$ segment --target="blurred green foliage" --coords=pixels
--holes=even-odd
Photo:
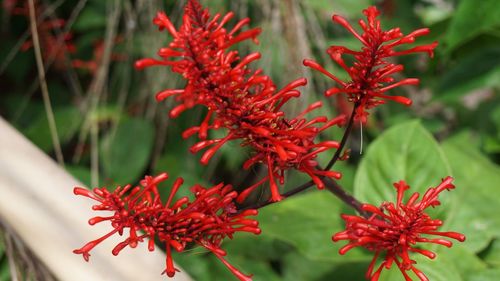
[[[306,101],[324,100],[322,93],[330,86],[325,79],[302,68],[295,49],[299,41],[306,43],[305,53],[326,64],[328,69],[342,77],[341,71],[326,59],[324,47],[333,44],[359,48],[355,40],[330,20],[332,13],[342,14],[353,22],[362,17],[361,10],[371,4],[377,4],[383,12],[383,23],[386,28],[397,26],[405,33],[427,25],[432,32],[427,41],[438,40],[440,44],[433,60],[418,56],[403,59],[406,76],[422,78],[420,87],[399,89],[400,94],[410,96],[415,102],[411,109],[389,103],[373,112],[365,128],[356,127],[350,141],[351,158],[333,168],[345,173],[341,183],[361,199],[374,203],[394,198],[392,182],[405,179],[414,191],[422,191],[439,183],[440,177],[455,176],[457,189],[443,196],[444,204],[436,210],[446,223],[442,228],[465,233],[468,241],[451,249],[436,248],[439,257],[433,261],[418,258],[418,266],[433,280],[497,280],[500,273],[500,185],[500,28],[500,11],[497,0],[399,0],[359,1],[343,0],[285,1],[297,5],[294,15],[279,1],[202,1],[214,11],[235,11],[238,18],[251,17],[253,26],[260,26],[264,29],[259,45],[241,45],[241,52],[262,51],[263,59],[257,64],[281,86],[299,75],[312,76],[301,100],[293,105],[299,108]],[[177,22],[184,1],[119,1],[120,16],[112,51],[115,57],[108,66],[104,90],[98,93],[90,91],[97,74],[85,69],[49,67],[47,76],[56,124],[68,171],[87,185],[120,185],[137,183],[144,175],[168,171],[171,178],[163,187],[166,195],[173,180],[181,175],[186,181],[178,196],[189,194],[188,187],[196,183],[208,185],[224,181],[240,189],[250,185],[260,170],[243,171],[241,165],[250,154],[237,143],[225,145],[207,167],[198,163],[199,156],[187,152],[194,139],[183,140],[180,135],[184,129],[199,123],[202,109],[194,109],[173,120],[167,116],[174,102],[168,100],[157,105],[153,96],[160,89],[182,87],[182,79],[164,69],[150,69],[140,72],[131,70],[135,59],[153,56],[170,38],[152,26],[151,19],[158,10],[165,10]],[[343,243],[331,243],[331,235],[342,228],[340,212],[351,212],[338,200],[324,191],[313,191],[261,209],[259,217],[263,232],[260,236],[240,235],[225,244],[229,261],[247,273],[254,273],[254,280],[362,280],[370,258],[369,252],[355,250],[342,257],[337,252]],[[1,9],[0,80],[0,114],[43,150],[53,156],[53,145],[39,88],[32,49],[21,51],[18,46],[29,39],[27,19]],[[75,59],[97,62],[97,45],[106,39],[106,30],[110,25],[111,1],[90,0],[82,7],[70,29],[77,52],[68,55],[68,63]],[[230,280],[234,279],[216,258],[199,249],[193,249],[174,259],[197,280]],[[58,4],[51,17],[69,19],[80,0],[38,1],[47,6]],[[0,280],[6,280],[9,275],[4,249],[0,243]],[[289,189],[307,180],[302,175],[292,174],[285,189]],[[296,31],[287,29],[286,18],[297,17],[302,24]],[[332,116],[338,111],[334,101],[328,101],[322,113]],[[402,280],[399,271],[389,271],[382,276],[381,280]],[[330,131],[325,138],[340,138],[341,131]],[[290,31],[303,36],[295,41],[288,35]],[[361,156],[361,138],[365,147]],[[330,155],[319,161],[326,163]]]

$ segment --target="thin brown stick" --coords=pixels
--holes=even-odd
[[[45,109],[47,116],[49,128],[56,157],[59,164],[64,167],[64,160],[61,147],[58,136],[56,124],[52,108],[46,80],[45,77],[45,72],[43,62],[38,34],[36,18],[34,0],[29,0],[29,5],[30,23],[32,35],[34,49],[36,61],[40,83]]]
[[[115,0],[111,6],[105,35],[103,56],[94,78],[89,88],[87,96],[88,96],[88,105],[87,120],[90,120],[91,144],[91,182],[92,186],[97,186],[99,177],[99,166],[98,135],[99,131],[98,124],[98,120],[92,120],[92,115],[97,109],[101,96],[104,91],[106,82],[108,77],[109,67],[111,60],[112,51],[121,12],[121,8],[118,0]]]

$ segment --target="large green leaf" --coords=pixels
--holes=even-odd
[[[238,280],[223,264],[217,257],[206,250],[197,246],[191,252],[175,253],[174,251],[174,261],[182,267],[194,280],[201,281]],[[274,272],[269,263],[264,260],[256,259],[250,259],[241,255],[242,253],[228,252],[228,254],[225,258],[228,262],[245,274],[253,274],[252,280],[257,281],[276,281],[281,280],[276,272]]]
[[[451,21],[448,32],[446,34],[446,42],[450,51],[463,43],[473,39],[474,37],[483,33],[495,31],[493,30],[500,25],[500,11],[497,0],[483,0],[479,1],[473,0],[462,0],[459,5]]]
[[[245,274],[252,274],[252,281],[278,281],[282,280],[276,271],[275,272],[271,266],[271,263],[263,260],[255,259],[249,259],[245,257],[240,256],[236,257],[232,257],[232,255],[228,253],[228,260]],[[220,277],[222,276],[216,272],[213,272],[212,277],[212,281],[225,280],[239,280],[235,277],[229,278]],[[220,271],[229,272],[226,267],[221,264],[219,260],[215,260],[216,264],[220,269]],[[212,267],[212,270],[216,266]]]
[[[421,255],[415,254],[411,254],[411,259],[416,261],[415,267],[420,270],[432,281],[463,280],[470,280],[470,276],[474,275],[478,272],[485,270],[488,267],[480,259],[461,244],[455,244],[451,249],[443,246],[438,246],[434,249],[437,254],[436,259],[430,259]],[[404,279],[400,271],[394,263],[393,266],[389,271],[385,272],[381,275],[381,280],[392,281],[398,281]],[[410,276],[414,277],[413,280],[420,280],[412,273],[408,271],[407,272]]]
[[[499,267],[500,269],[500,239],[499,241],[497,237],[487,249],[484,254],[484,261],[488,264],[495,267]]]
[[[416,256],[411,258],[417,262],[415,267],[421,271],[427,276],[429,280],[436,281],[450,281],[448,280],[459,281],[466,280],[461,277],[456,267],[448,258],[443,256],[439,256],[432,260],[422,256]],[[383,270],[379,280],[390,281],[400,281],[405,279],[395,263],[390,270]],[[407,271],[407,272],[413,280],[420,280],[411,271]]]
[[[277,203],[262,209],[258,217],[262,231],[261,235],[281,240],[291,244],[297,248],[303,255],[312,260],[337,261],[364,261],[368,259],[367,255],[358,249],[354,249],[344,256],[339,255],[338,251],[345,243],[332,243],[331,236],[344,228],[343,223],[340,218],[340,213],[343,205],[332,195],[326,191],[313,191],[306,194],[291,198],[279,203]]]
[[[317,261],[313,261],[294,251],[283,256],[281,259],[283,263],[282,272],[283,270],[283,280],[307,281],[324,280],[333,280],[331,279],[324,279],[323,277],[329,273],[333,271],[338,263]]]
[[[486,269],[478,272],[471,276],[470,275],[470,279],[467,280],[469,281],[491,281],[498,280],[498,278],[500,275],[500,268],[489,268],[491,269]]]
[[[449,166],[442,150],[429,132],[417,121],[410,121],[393,127],[382,134],[369,146],[366,154],[362,160],[355,177],[354,188],[355,195],[358,199],[378,206],[384,201],[394,201],[396,197],[396,191],[392,184],[404,179],[411,187],[409,194],[426,191],[429,187],[438,185],[441,179],[451,174]]]
[[[475,89],[490,87],[496,87],[500,85],[500,61],[500,50],[497,45],[494,47],[484,48],[460,59],[457,64],[447,71],[441,79],[436,90],[437,93],[435,97],[437,99],[446,101],[459,102],[462,95],[466,94]]]
[[[487,268],[487,264],[483,261],[466,247],[466,243],[462,243],[456,242],[451,248],[443,247],[445,246],[436,245],[434,249],[438,256],[445,259],[449,261],[454,265],[456,270],[464,280],[469,280],[469,277],[475,274],[476,272],[481,271]],[[437,261],[433,266],[440,267],[436,263],[440,263]]]
[[[283,256],[292,251],[293,249],[289,244],[266,235],[256,235],[248,233],[240,233],[231,240],[227,240],[223,245],[223,248],[229,253],[237,253],[248,258],[258,260],[279,260],[283,258]]]
[[[151,123],[142,119],[130,119],[122,121],[115,130],[111,130],[103,139],[100,148],[100,158],[106,177],[118,183],[122,184],[131,183],[139,178],[145,169],[153,147],[154,135],[154,129]]]
[[[500,168],[491,162],[472,146],[469,134],[461,134],[448,140],[443,144],[443,148],[451,164],[455,181],[456,189],[454,196],[454,207],[450,214],[446,224],[443,228],[449,229],[463,233],[467,236],[467,241],[463,244],[472,251],[477,252],[486,247],[493,237],[500,237],[500,216],[498,216],[498,212],[500,204]]]

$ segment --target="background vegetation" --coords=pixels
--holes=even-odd
[[[281,86],[297,77],[304,76],[310,80],[302,95],[287,111],[296,112],[308,101],[325,100],[322,114],[333,116],[343,109],[339,100],[324,98],[322,94],[332,82],[302,66],[302,58],[314,58],[326,65],[334,74],[343,75],[327,58],[325,48],[332,44],[359,47],[355,39],[330,21],[332,13],[344,15],[353,22],[362,17],[361,10],[374,3],[382,9],[384,27],[399,27],[406,33],[426,25],[432,32],[428,41],[438,40],[440,44],[432,61],[424,56],[405,58],[405,75],[422,78],[420,86],[401,89],[399,94],[410,96],[415,103],[410,109],[394,103],[377,108],[364,128],[357,127],[350,140],[351,158],[333,168],[344,173],[341,184],[363,200],[376,204],[394,197],[391,183],[405,178],[415,192],[437,185],[442,177],[450,175],[456,178],[456,190],[445,195],[443,206],[436,210],[446,222],[444,228],[466,233],[467,241],[450,249],[435,248],[439,255],[436,261],[418,260],[421,269],[433,280],[496,280],[500,274],[500,135],[500,11],[497,0],[384,0],[380,1],[360,0],[247,0],[231,1],[200,1],[216,12],[235,11],[238,18],[251,17],[253,26],[263,27],[259,45],[243,45],[241,52],[260,51],[264,57],[257,64]],[[242,171],[241,165],[248,155],[237,143],[226,145],[206,167],[198,163],[199,156],[187,152],[194,139],[183,140],[180,135],[184,129],[199,123],[200,108],[171,120],[167,115],[174,101],[155,103],[154,94],[160,90],[183,84],[182,79],[162,67],[136,72],[132,66],[137,58],[152,57],[169,39],[166,32],[159,33],[150,22],[158,10],[165,10],[173,20],[178,20],[184,1],[114,0],[67,0],[47,1],[39,0],[39,7],[44,7],[42,19],[66,19],[66,26],[51,31],[55,37],[69,30],[76,52],[65,52],[63,58],[44,60],[48,87],[65,169],[88,186],[113,186],[137,182],[145,175],[167,171],[173,179],[183,176],[186,188],[195,183],[208,185],[222,180],[239,188],[247,187],[262,170]],[[230,261],[246,272],[255,274],[254,280],[363,280],[371,253],[356,250],[342,257],[337,252],[342,243],[332,244],[331,235],[342,228],[339,213],[350,211],[329,193],[313,191],[262,209],[259,219],[263,232],[260,236],[240,235],[223,247],[228,251]],[[8,12],[5,0],[1,15],[0,74],[0,115],[48,154],[56,158],[40,86],[33,48],[23,51],[21,45],[30,40],[29,18]],[[197,280],[230,280],[234,279],[214,257],[197,248],[177,257],[176,261]],[[0,280],[9,280],[13,268],[25,275],[35,268],[8,253],[9,238],[4,234],[0,244]],[[286,189],[308,180],[300,175],[291,174]],[[75,60],[97,63],[95,70],[73,67]],[[401,280],[399,272],[388,272],[382,280]],[[342,131],[334,130],[323,137],[339,139]],[[112,54],[106,60],[106,50]]]

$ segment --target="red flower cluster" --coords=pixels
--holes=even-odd
[[[54,61],[54,65],[58,70],[66,69],[66,55],[76,52],[76,47],[71,41],[72,37],[72,33],[64,33],[59,31],[65,26],[66,22],[62,19],[49,19],[36,24],[40,41],[42,56],[45,61]],[[22,1],[21,5],[19,5],[19,1],[8,1],[3,4],[7,6],[10,12],[15,15],[23,15],[28,21],[30,20],[29,7],[28,1]],[[45,8],[42,4],[38,4],[38,1],[35,1],[35,12],[37,21],[43,16]],[[33,40],[27,40],[21,47],[21,51],[26,51],[33,47]]]
[[[418,78],[407,78],[396,82],[393,75],[404,70],[403,65],[390,62],[387,58],[422,52],[428,53],[432,58],[434,49],[438,42],[414,47],[404,50],[394,50],[399,46],[413,43],[415,38],[430,33],[428,28],[418,29],[405,36],[398,28],[382,31],[380,22],[377,18],[379,12],[376,7],[372,6],[363,11],[367,18],[367,22],[360,20],[359,24],[363,31],[362,35],[358,33],[349,23],[346,19],[338,15],[333,15],[332,20],[342,26],[355,36],[363,45],[361,51],[352,50],[343,46],[331,46],[327,51],[333,61],[345,70],[350,77],[352,81],[343,81],[325,69],[316,62],[311,60],[304,60],[304,65],[319,71],[335,81],[338,85],[324,92],[326,96],[345,93],[350,101],[358,104],[356,119],[366,123],[367,110],[385,102],[384,99],[398,102],[408,106],[413,102],[409,99],[401,96],[389,96],[385,92],[402,85],[415,85],[419,83]],[[343,59],[344,54],[353,55],[355,60],[352,66],[348,66]]]
[[[338,143],[333,141],[315,143],[315,139],[320,132],[334,125],[342,125],[345,120],[344,115],[330,120],[325,117],[317,117],[311,120],[306,120],[303,115],[322,106],[321,102],[314,103],[296,117],[288,119],[281,110],[282,106],[293,97],[298,97],[301,93],[296,89],[308,82],[304,79],[297,79],[279,90],[269,77],[262,74],[261,70],[253,71],[248,68],[248,64],[260,58],[260,53],[253,53],[241,59],[238,51],[228,49],[237,43],[249,39],[255,40],[261,29],[255,28],[240,32],[241,28],[249,23],[248,17],[242,20],[229,31],[223,26],[235,15],[231,12],[222,17],[218,14],[211,18],[208,10],[204,10],[196,0],[189,0],[186,6],[182,24],[178,31],[164,13],[159,13],[153,21],[161,30],[166,29],[174,39],[168,47],[160,49],[158,53],[161,59],[143,59],[136,62],[136,67],[140,69],[153,65],[170,66],[173,72],[180,74],[188,81],[184,89],[168,89],[156,94],[158,102],[173,95],[180,104],[170,111],[170,117],[176,117],[184,111],[197,105],[201,105],[207,108],[208,112],[202,123],[185,131],[182,136],[186,138],[196,133],[201,140],[190,148],[193,153],[206,149],[199,162],[206,165],[218,149],[228,141],[240,139],[243,146],[251,147],[255,155],[244,164],[245,169],[256,163],[263,163],[267,165],[268,175],[240,194],[238,200],[243,201],[252,190],[269,180],[272,195],[271,200],[278,201],[282,199],[276,180],[283,185],[285,170],[296,169],[309,175],[320,189],[324,186],[320,179],[321,176],[340,178],[340,173],[318,169],[315,159],[319,153],[331,149],[338,148]],[[207,139],[209,129],[221,129],[227,129],[227,135],[219,139]]]
[[[365,277],[373,281],[377,281],[383,268],[389,269],[395,263],[407,281],[412,280],[406,272],[411,269],[420,280],[428,280],[424,273],[415,267],[416,262],[409,257],[409,253],[417,253],[432,259],[437,255],[433,252],[416,247],[416,243],[432,243],[451,247],[453,242],[440,238],[428,238],[421,235],[435,235],[454,239],[463,242],[466,238],[462,234],[454,232],[440,232],[436,230],[443,224],[440,219],[432,219],[424,212],[427,207],[441,205],[437,198],[441,192],[456,187],[452,184],[453,178],[447,176],[437,187],[428,189],[418,203],[419,193],[415,193],[403,204],[404,193],[410,187],[403,181],[393,184],[397,191],[397,199],[396,204],[385,202],[379,208],[369,204],[362,205],[363,210],[372,214],[369,218],[350,215],[341,215],[346,223],[346,230],[338,233],[332,237],[333,241],[348,240],[348,244],[341,248],[339,252],[343,255],[351,249],[357,247],[363,247],[375,253]],[[374,266],[381,252],[385,252],[384,260],[374,273]]]
[[[187,196],[174,201],[174,196],[184,181],[179,177],[174,183],[167,201],[163,203],[160,198],[157,185],[168,178],[168,174],[164,173],[154,177],[148,176],[141,181],[141,185],[133,188],[129,185],[116,188],[112,193],[104,188],[96,188],[91,191],[84,188],[75,187],[74,193],[95,200],[100,203],[91,208],[97,211],[109,211],[115,214],[105,217],[97,216],[89,220],[90,226],[108,220],[114,229],[102,237],[88,243],[81,248],[73,251],[74,253],[83,255],[84,259],[88,261],[92,249],[104,240],[117,233],[121,236],[126,231],[129,236],[112,250],[113,255],[118,255],[121,250],[128,246],[134,248],[141,242],[148,238],[148,250],[153,251],[155,247],[155,238],[165,244],[167,257],[165,271],[169,277],[174,276],[176,270],[172,258],[171,249],[181,252],[190,244],[200,245],[209,250],[226,265],[231,272],[241,280],[251,280],[249,276],[242,273],[224,259],[226,252],[220,248],[223,239],[227,237],[231,239],[234,233],[240,231],[259,234],[258,222],[247,217],[257,215],[257,210],[248,210],[238,213],[233,202],[237,195],[230,185],[220,184],[207,189],[197,184],[190,188],[195,197],[191,202]]]

